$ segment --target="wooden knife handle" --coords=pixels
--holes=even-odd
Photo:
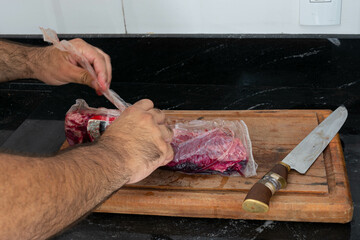
[[[290,166],[281,162],[277,164],[254,185],[250,190],[247,195],[242,205],[243,209],[248,212],[259,213],[264,213],[268,211],[270,198],[274,195],[276,191],[287,186],[287,177],[290,170]]]

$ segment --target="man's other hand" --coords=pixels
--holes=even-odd
[[[94,69],[98,79],[105,88],[101,89],[87,70],[83,69],[72,55],[67,52],[61,51],[53,46],[41,48],[33,48],[31,52],[32,57],[34,77],[50,85],[61,85],[69,83],[78,83],[87,85],[94,88],[99,93],[109,88],[112,77],[112,70],[110,57],[100,49],[93,46],[80,39],[74,39],[69,41],[89,62]]]

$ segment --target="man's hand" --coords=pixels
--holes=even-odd
[[[0,239],[47,239],[81,217],[107,198],[126,183],[134,183],[143,179],[157,168],[169,162],[173,157],[173,151],[170,145],[173,133],[165,124],[165,116],[161,111],[153,108],[153,103],[149,100],[141,100],[125,110],[121,115],[106,131],[96,143],[81,145],[65,150],[54,156],[45,158],[39,157],[30,157],[0,153],[0,167],[1,171],[0,178]]]
[[[152,101],[144,99],[127,108],[116,121],[112,123],[100,139],[98,143],[104,146],[104,151],[113,152],[114,158],[122,160],[115,163],[114,169],[119,169],[114,172],[115,176],[122,176],[121,171],[122,173],[125,167],[121,164],[125,164],[126,172],[128,172],[129,179],[128,183],[134,183],[143,179],[152,173],[156,169],[161,166],[165,165],[173,159],[174,154],[170,142],[172,141],[173,133],[171,129],[165,125],[165,114],[158,109],[155,109]]]
[[[104,83],[105,89],[99,89],[99,85],[95,84],[95,79],[90,75],[88,71],[80,67],[76,59],[70,53],[61,51],[53,46],[42,48],[34,48],[33,55],[34,63],[33,67],[34,73],[34,77],[50,85],[62,85],[68,83],[78,83],[87,85],[94,88],[98,91],[107,89],[110,84],[112,76],[112,70],[110,58],[108,55],[101,50],[87,43],[81,39],[74,39],[69,41],[89,62],[93,67],[99,81]]]
[[[109,56],[101,50],[87,43],[81,39],[74,39],[69,41],[90,63],[94,69],[98,79],[106,89],[99,89],[98,85],[88,72],[84,69],[80,67],[76,59],[67,52],[60,51],[53,46],[43,47],[31,47],[4,41],[0,41],[0,82],[26,78],[35,78],[51,85],[62,85],[68,83],[79,83],[88,85],[94,88],[99,94],[101,90],[106,90],[110,84],[112,76],[112,68]]]

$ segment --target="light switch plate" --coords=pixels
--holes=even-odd
[[[319,3],[330,2],[333,0],[310,0],[311,3]]]
[[[341,22],[341,12],[342,0],[300,0],[300,25],[313,26],[320,26],[339,25]]]

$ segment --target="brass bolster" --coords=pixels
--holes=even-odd
[[[288,164],[284,163],[281,161],[278,163],[280,164],[287,168],[288,172],[290,172],[291,168]]]
[[[272,172],[268,172],[267,174],[263,176],[263,177],[259,182],[263,184],[268,188],[269,188],[272,193],[272,195],[274,195],[276,191],[286,187],[287,186],[287,182],[286,181],[283,177],[276,173]]]

